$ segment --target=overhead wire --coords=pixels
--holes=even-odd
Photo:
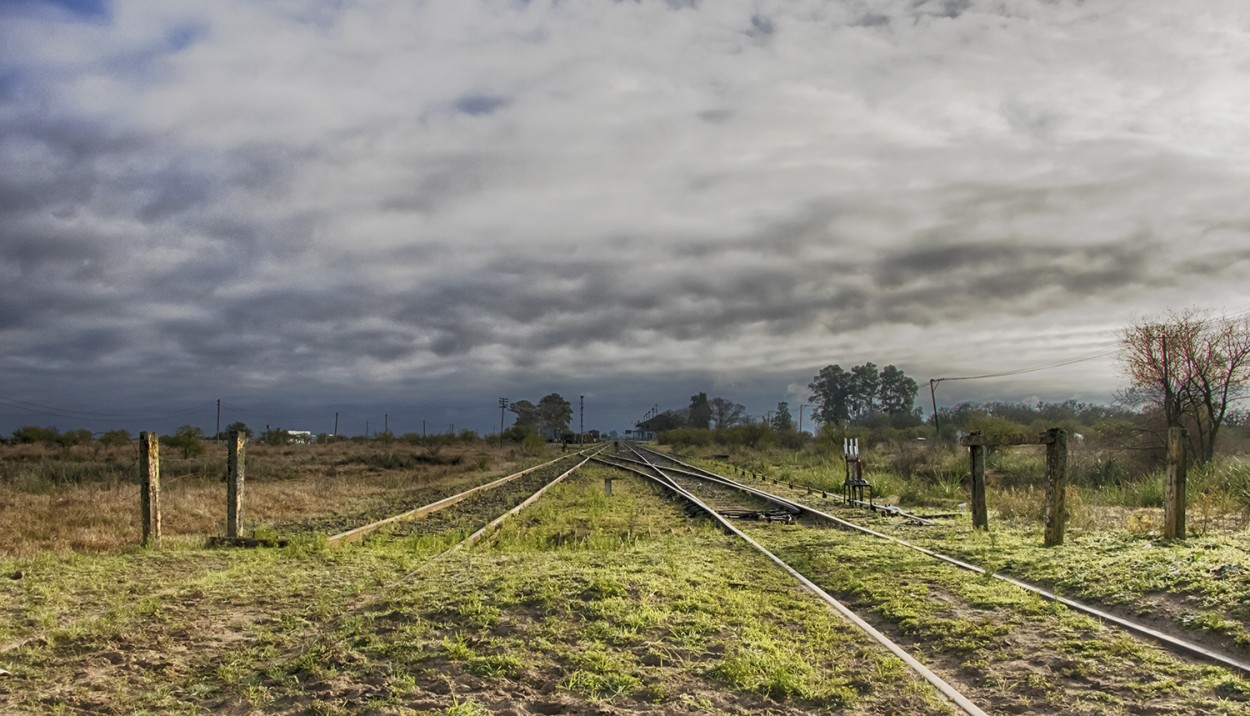
[[[958,376],[934,378],[930,379],[931,385],[944,382],[987,379],[1001,377],[1007,377],[1043,371],[1089,361],[1115,354],[1121,351],[1121,347],[1117,346],[1105,349],[1044,365],[969,376]],[[1250,309],[1246,309],[1214,319],[1218,324],[1229,324],[1245,318],[1250,317]]]
[[[159,420],[191,414],[212,408],[213,403],[204,403],[194,406],[163,413],[108,413],[78,410],[40,404],[0,395],[0,405],[5,405],[27,411],[46,415],[87,420],[113,420],[121,422],[134,422],[150,420]]]

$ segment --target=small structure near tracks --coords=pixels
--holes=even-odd
[[[1044,546],[1057,546],[1063,544],[1067,515],[1065,500],[1067,483],[1068,433],[1061,428],[1053,428],[1038,435],[1017,434],[987,435],[975,432],[961,438],[960,444],[969,448],[971,468],[972,492],[971,508],[974,528],[988,529],[988,521],[985,488],[985,451],[987,447],[1039,444],[1046,445],[1046,470]],[[1186,531],[1185,521],[1187,458],[1185,447],[1187,433],[1184,428],[1169,428],[1165,493],[1163,536],[1168,539],[1184,540]]]
[[[989,447],[1042,444],[1047,446],[1046,472],[1044,545],[1048,547],[1063,544],[1067,517],[1065,501],[1067,481],[1067,432],[1060,428],[1053,428],[1039,435],[1016,434],[986,435],[976,431],[960,439],[960,444],[969,448],[971,465],[972,493],[971,508],[974,528],[988,529],[988,520],[985,489],[985,449]]]

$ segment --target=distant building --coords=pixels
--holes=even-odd
[[[288,440],[289,443],[300,444],[309,444],[313,443],[315,439],[311,431],[301,430],[287,430]]]

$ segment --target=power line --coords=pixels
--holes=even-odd
[[[929,382],[935,426],[940,435],[940,427],[935,395],[937,386],[943,382],[976,380],[1015,376],[1048,370],[1094,360],[1121,352],[1121,346],[1115,347],[1094,352],[1044,365],[978,375],[931,378]],[[1234,313],[1225,315],[1213,320],[1218,324],[1228,325],[1240,320],[1250,317],[1250,309],[1245,309]]]
[[[35,413],[60,417],[87,420],[113,420],[127,422],[158,420],[185,415],[202,411],[212,407],[213,403],[206,403],[171,412],[158,414],[120,413],[100,413],[38,404],[4,396],[0,396],[0,404]]]
[[[1121,349],[1117,347],[1091,353],[1045,365],[986,374],[967,376],[944,377],[931,379],[932,382],[975,380],[1019,375],[1042,371],[1089,361],[1115,354]]]

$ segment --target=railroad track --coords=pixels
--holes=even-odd
[[[1217,664],[1243,676],[1250,675],[1250,664],[1243,659],[1155,629],[1146,625],[1057,594],[1015,578],[989,571],[964,561],[905,541],[838,517],[796,500],[744,484],[651,450],[630,446],[636,457],[622,464],[631,469],[639,468],[640,463],[665,478],[656,478],[657,482],[679,485],[706,482],[716,485],[719,492],[731,487],[758,499],[771,499],[791,507],[801,524],[826,523],[847,531],[893,544],[950,566],[1011,585],[1046,600],[1061,604],[1074,611],[1096,618],[1106,624],[1152,641],[1172,653]],[[790,486],[798,490],[802,486]]]
[[[657,483],[672,491],[763,555],[838,613],[901,660],[914,672],[933,686],[958,709],[969,716],[986,716],[986,712],[964,694],[926,666],[919,660],[810,579],[732,523],[719,509],[726,509],[731,515],[741,516],[754,510],[756,521],[768,514],[783,513],[791,520],[804,515],[805,511],[801,505],[720,477],[707,474],[654,451],[643,451],[633,446],[628,447],[634,458],[615,456],[594,458],[602,463],[625,469]],[[736,498],[730,496],[731,491],[739,493]],[[699,495],[709,498],[716,506]]]
[[[841,528],[890,542],[958,568],[1013,585],[1049,601],[1060,603],[1072,609],[1154,641],[1173,652],[1195,657],[1216,663],[1250,677],[1250,664],[1245,660],[1170,634],[1067,597],[1011,576],[989,571],[968,562],[900,539],[798,502],[790,501],[809,516]],[[718,480],[720,484],[733,484],[756,493],[765,492],[657,452],[642,448],[646,452],[695,474]],[[900,510],[892,510],[893,514],[916,520],[925,520]],[[806,490],[810,493],[822,491],[795,485],[787,485],[794,490]]]
[[[344,637],[329,637],[338,631],[338,627],[367,607],[383,602],[392,590],[409,581],[456,552],[470,547],[493,534],[509,519],[539,499],[548,490],[572,475],[605,448],[601,445],[596,445],[446,498],[435,503],[366,525],[348,532],[355,534],[349,539],[337,534],[343,544],[358,541],[366,535],[398,529],[400,533],[391,536],[405,536],[411,532],[404,528],[424,517],[468,500],[513,481],[528,477],[540,486],[531,494],[511,507],[502,507],[502,512],[472,533],[448,547],[428,557],[412,570],[377,587],[341,609],[332,623],[318,626],[314,632],[270,662],[269,668],[277,668],[297,654],[306,652],[315,641],[323,640],[330,644],[341,644]]]

